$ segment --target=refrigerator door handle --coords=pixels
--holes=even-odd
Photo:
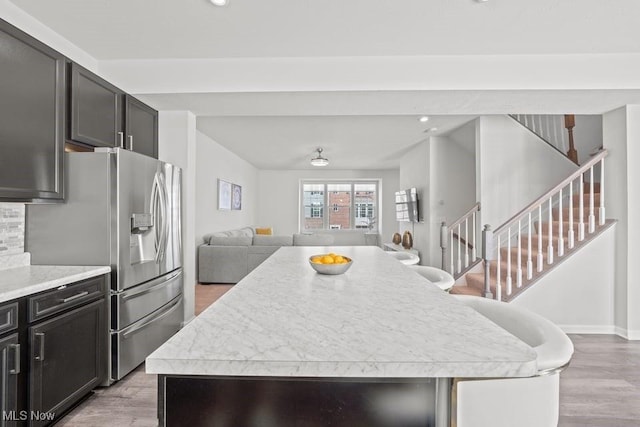
[[[165,206],[160,174],[156,173],[153,181],[151,201],[151,211],[154,217],[154,236],[156,253],[154,259],[157,264],[161,261],[163,254],[163,242],[165,238],[165,226],[166,218]]]
[[[168,228],[169,224],[167,216],[168,212],[168,207],[167,192],[166,192],[164,175],[158,173],[158,191],[160,198],[160,207],[162,220],[161,221],[161,231],[159,245],[159,256],[158,258],[160,261],[164,260],[168,238]]]

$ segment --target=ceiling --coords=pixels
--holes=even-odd
[[[505,55],[640,54],[640,3],[635,0],[600,1],[516,0],[401,0],[230,0],[227,7],[215,7],[207,0],[9,0],[99,61],[216,59],[224,60],[290,58],[304,61],[311,58],[426,57],[445,55]],[[564,92],[536,93],[483,91],[358,91],[257,92],[201,90],[188,93],[134,93],[159,110],[189,110],[195,113],[199,130],[260,169],[309,169],[308,161],[317,147],[323,147],[333,169],[367,169],[398,168],[402,153],[432,135],[442,135],[483,113],[528,112],[553,113],[576,112],[571,107],[584,106],[584,113],[600,113],[627,103],[640,102],[640,91]],[[416,120],[422,114],[430,114],[431,120],[424,124]],[[438,132],[423,132],[434,125]],[[549,111],[550,104],[558,111]]]

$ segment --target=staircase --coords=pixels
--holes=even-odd
[[[493,254],[484,254],[484,271],[477,267],[463,274],[465,283],[454,286],[450,293],[484,296],[488,289],[493,298],[508,301],[514,298],[610,226],[614,222],[605,220],[604,196],[601,192],[601,184],[594,181],[594,165],[600,165],[600,181],[604,179],[604,159],[607,151],[602,151],[570,177],[548,192],[493,232],[492,243],[487,246],[496,248]],[[489,281],[484,281],[488,263]]]

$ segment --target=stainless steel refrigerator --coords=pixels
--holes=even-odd
[[[27,205],[26,249],[32,255],[32,264],[85,265],[110,265],[112,269],[109,300],[110,308],[110,380],[119,380],[142,362],[154,350],[180,329],[183,320],[181,224],[181,169],[165,162],[123,149],[98,149],[94,152],[65,154],[65,204]]]

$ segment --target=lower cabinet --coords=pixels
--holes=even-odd
[[[18,404],[18,380],[20,372],[20,351],[19,338],[17,333],[12,334],[0,339],[0,383],[1,387],[0,396],[0,410],[2,411],[0,419],[0,426],[14,426],[18,425],[17,421],[19,417]]]
[[[64,412],[95,387],[101,383],[104,373],[104,361],[105,307],[104,300],[99,300],[41,322],[29,327],[30,357],[29,382],[29,406],[32,414],[31,425],[36,426],[46,425],[50,422],[47,418]],[[43,414],[40,420],[38,414]]]

